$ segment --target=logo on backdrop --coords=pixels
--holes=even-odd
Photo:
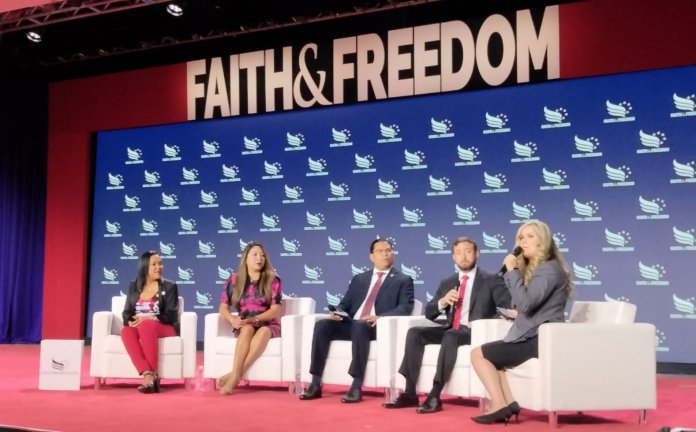
[[[200,184],[199,177],[199,172],[196,168],[188,169],[182,166],[182,179],[180,182],[181,185],[195,185]]]
[[[634,252],[634,247],[630,245],[631,239],[630,233],[624,230],[613,232],[605,228],[604,232],[606,241],[609,246],[602,247],[602,251],[607,252]]]
[[[335,184],[330,180],[329,186],[329,190],[332,196],[328,197],[326,201],[347,201],[351,200],[349,193],[349,188],[347,184],[343,183]]]
[[[261,232],[281,232],[280,224],[280,220],[279,216],[275,215],[267,215],[263,212],[261,216],[261,221],[263,226],[258,230]]]
[[[461,206],[457,203],[455,206],[455,213],[456,219],[453,223],[454,226],[469,225],[480,225],[480,221],[476,219],[478,212],[477,208],[473,206]]]
[[[386,125],[380,122],[380,134],[381,138],[376,141],[379,143],[384,143],[401,142],[402,138],[398,136],[400,132],[400,127],[396,124]]]
[[[598,205],[595,201],[581,202],[574,198],[573,203],[574,210],[577,216],[575,217],[571,217],[571,222],[583,222],[602,221],[602,216],[596,216],[599,209]]]
[[[512,224],[518,224],[525,223],[532,219],[536,211],[536,207],[532,204],[518,204],[513,201],[512,208],[515,219],[511,219],[509,222]]]
[[[116,285],[120,283],[118,280],[118,271],[115,269],[110,269],[106,267],[103,267],[103,279],[101,282],[102,285]]]
[[[201,201],[198,206],[200,208],[216,208],[220,206],[217,202],[217,193],[213,191],[207,192],[201,189],[200,194]]]
[[[142,150],[137,148],[133,149],[129,147],[127,147],[126,152],[126,156],[127,158],[125,162],[126,165],[139,164],[145,163],[142,159]]]
[[[327,164],[326,160],[322,159],[315,160],[308,156],[308,168],[309,170],[306,174],[307,177],[318,176],[324,176],[328,175],[327,168]]]
[[[674,106],[677,111],[671,113],[670,117],[674,118],[679,117],[693,116],[696,115],[696,95],[692,94],[687,96],[680,96],[676,94],[678,93],[673,93],[673,100]]]
[[[196,258],[216,258],[216,254],[214,253],[215,249],[215,244],[212,242],[204,242],[199,239],[198,242],[198,248],[199,252],[196,256]]]
[[[202,151],[201,158],[217,158],[221,157],[219,150],[220,144],[216,141],[211,141],[209,142],[204,139],[202,143]]]
[[[670,314],[670,319],[696,319],[696,298],[694,297],[681,299],[675,294],[672,295],[674,308],[678,313],[674,313]]]
[[[378,188],[380,193],[375,195],[375,199],[389,199],[400,198],[401,195],[396,192],[399,186],[395,180],[389,180],[383,181],[382,179],[378,179]]]
[[[282,204],[289,204],[304,203],[304,198],[303,200],[302,195],[303,189],[299,186],[290,187],[286,184],[284,187],[284,191],[286,198],[282,200]]]
[[[406,164],[402,166],[402,170],[409,170],[424,169],[428,167],[428,165],[424,164],[425,160],[425,154],[419,150],[411,152],[407,150],[404,150],[404,158]]]
[[[604,154],[597,149],[600,147],[600,142],[598,138],[594,137],[582,138],[575,135],[574,138],[574,144],[576,152],[572,153],[571,158],[585,158],[600,157]]]
[[[491,175],[484,171],[484,182],[487,188],[481,189],[481,193],[504,193],[509,192],[508,188],[504,187],[507,180],[506,175],[501,173],[497,174]]]
[[[568,115],[568,111],[564,107],[560,107],[555,109],[551,109],[545,106],[544,105],[543,111],[545,122],[541,125],[541,129],[562,128],[571,126],[571,122],[567,121]]]
[[[478,148],[473,146],[466,148],[464,148],[458,145],[457,148],[457,156],[459,160],[453,164],[457,167],[462,166],[476,166],[481,165],[481,161],[477,160],[480,152]]]
[[[190,285],[195,284],[194,273],[192,269],[188,268],[182,268],[181,266],[177,266],[177,279],[176,283],[180,285]]]
[[[368,210],[359,211],[353,208],[352,214],[353,212],[353,217],[355,224],[350,225],[351,229],[370,229],[374,228],[374,225],[370,223],[372,220],[372,213]]]
[[[124,197],[124,205],[123,212],[138,212],[142,210],[140,207],[140,198],[136,196],[130,196],[126,194]]]
[[[333,306],[337,306],[340,302],[343,297],[343,293],[337,293],[335,294],[328,291],[326,291],[326,300],[328,305]],[[327,310],[329,309],[324,309]]]
[[[429,255],[432,254],[447,254],[451,252],[447,247],[448,243],[448,239],[445,235],[438,236],[434,236],[429,233],[427,235],[428,247],[430,248],[425,250],[425,254]]]
[[[158,225],[155,220],[148,220],[143,218],[141,221],[141,227],[142,231],[140,232],[140,236],[158,236],[159,232],[157,231]]]
[[[535,142],[520,143],[514,139],[513,146],[516,157],[511,158],[511,162],[515,163],[522,162],[531,162],[540,160],[539,156],[534,156],[537,150],[537,146]]]
[[[663,146],[667,140],[666,134],[660,131],[658,131],[651,133],[646,133],[641,129],[639,132],[639,137],[640,143],[643,147],[636,150],[636,154],[660,153],[667,152],[671,149],[668,147]]]
[[[106,186],[106,190],[117,190],[124,189],[123,180],[124,182],[123,176],[120,174],[113,174],[109,172],[108,174],[107,172],[108,178],[108,185]]]
[[[431,139],[448,138],[456,136],[451,130],[453,125],[451,120],[447,119],[437,120],[431,117],[430,123],[431,129],[433,133],[428,135],[428,138]]]
[[[212,300],[212,295],[208,292],[204,292],[202,293],[197,290],[195,292],[196,300],[196,304],[194,305],[194,309],[205,310],[212,310],[214,307]]]
[[[432,190],[426,193],[427,196],[449,196],[453,194],[453,192],[449,190],[450,185],[450,181],[448,177],[436,178],[429,174],[429,185]]]
[[[175,248],[173,243],[165,243],[161,241],[159,243],[159,249],[162,259],[174,259],[178,257],[175,254]]]
[[[568,248],[564,246],[566,242],[566,235],[560,232],[557,232],[552,235],[552,237],[558,248],[560,252],[565,253],[569,252]]]
[[[222,171],[222,177],[220,180],[221,183],[234,182],[238,182],[242,179],[239,178],[239,169],[236,165],[228,166],[223,163],[221,167]]]
[[[678,229],[677,227],[673,227],[672,231],[673,231],[674,240],[677,245],[671,246],[669,250],[676,251],[696,251],[696,229],[692,228],[688,229]]]
[[[507,127],[508,120],[508,116],[503,113],[491,115],[486,111],[485,116],[486,129],[483,129],[483,134],[502,133],[509,133],[511,128]]]
[[[238,232],[237,225],[237,219],[231,216],[227,217],[220,215],[219,218],[219,228],[217,232],[220,234],[230,234]]]
[[[421,285],[425,283],[421,280],[422,270],[418,265],[411,266],[407,266],[402,263],[401,266],[401,272],[408,276],[412,278],[415,285]]]
[[[356,174],[363,173],[367,173],[376,172],[376,170],[373,166],[375,161],[374,160],[374,156],[367,154],[363,156],[356,153],[354,157],[355,157],[355,164],[356,168],[354,168],[352,172]]]
[[[309,284],[313,285],[318,284],[324,284],[324,282],[321,278],[323,273],[321,267],[311,267],[305,264],[304,267],[304,275],[305,279],[302,280],[301,284]]]
[[[121,224],[118,222],[111,222],[107,219],[105,222],[105,227],[106,233],[104,233],[104,238],[109,238],[122,237],[121,230]]]
[[[144,172],[144,182],[142,186],[144,188],[161,187],[160,178],[160,174],[155,171],[150,172],[146,169]]]
[[[507,253],[507,249],[504,248],[505,237],[501,234],[487,234],[485,231],[482,233],[484,248],[481,249],[481,253]]]
[[[164,156],[162,157],[162,161],[165,162],[177,161],[181,160],[180,153],[180,146],[176,145],[169,146],[166,142],[163,146],[163,150]]]
[[[245,135],[243,138],[243,144],[244,150],[240,153],[243,155],[254,155],[263,153],[263,150],[261,148],[261,140],[258,138],[247,138]]]
[[[610,181],[602,183],[603,188],[612,187],[621,187],[634,186],[636,182],[629,180],[632,173],[630,167],[623,165],[617,167],[613,167],[608,164],[605,164],[605,170],[607,177]]]
[[[598,270],[596,266],[592,264],[582,266],[574,262],[572,263],[573,270],[573,276],[575,277],[574,284],[577,285],[600,285],[602,284],[600,280],[597,280]]]
[[[289,240],[284,237],[282,239],[282,251],[279,256],[287,257],[291,257],[302,256],[302,254],[300,251],[300,244],[299,240],[293,239]]]
[[[173,193],[169,194],[162,192],[161,197],[162,201],[162,205],[160,206],[160,210],[178,210],[179,206],[177,204],[178,199],[177,195]]]
[[[423,214],[422,210],[417,208],[411,209],[407,209],[406,207],[402,207],[402,211],[404,222],[400,224],[400,227],[406,228],[409,227],[423,227],[427,225],[423,221]]]
[[[544,191],[551,190],[559,190],[568,189],[571,187],[564,182],[567,180],[567,174],[564,170],[558,169],[560,170],[550,171],[545,168],[542,168],[543,181],[547,184],[539,187],[540,190]]]
[[[241,206],[257,206],[261,204],[258,198],[260,193],[255,189],[247,189],[243,187],[241,189],[242,201],[238,204]]]
[[[675,158],[673,161],[673,168],[675,173],[678,178],[670,179],[670,184],[691,183],[695,183],[696,181],[695,175],[696,161],[692,161],[684,163],[680,163]]]
[[[330,148],[337,147],[343,147],[352,146],[353,142],[350,140],[351,136],[351,131],[347,129],[338,130],[332,127],[332,139],[333,141],[329,144]]]
[[[233,268],[225,268],[218,265],[217,268],[218,279],[215,283],[219,285],[224,284],[226,280],[230,278],[233,272]]]
[[[636,220],[646,220],[669,219],[669,214],[664,213],[666,206],[665,201],[661,198],[657,198],[650,200],[646,199],[639,195],[639,202],[640,210],[644,213],[636,216]]]
[[[639,261],[638,264],[639,271],[642,278],[642,280],[636,281],[636,285],[641,286],[647,285],[658,286],[666,286],[670,284],[668,280],[665,280],[666,272],[665,268],[660,264],[647,265]]]
[[[347,241],[342,238],[333,238],[330,236],[328,236],[328,246],[329,250],[324,254],[327,256],[348,256],[350,251],[347,251]]]
[[[193,218],[189,218],[189,219],[180,216],[179,220],[180,224],[180,231],[178,231],[178,235],[191,235],[198,234],[198,231],[196,229],[196,220]]]
[[[607,113],[609,117],[604,119],[603,123],[607,124],[610,123],[631,122],[635,121],[635,117],[631,115],[632,110],[632,106],[630,102],[624,101],[617,103],[613,103],[606,99],[606,105]]]
[[[281,174],[282,166],[279,162],[275,162],[271,163],[264,161],[264,170],[266,174],[261,177],[265,180],[272,179],[282,179],[283,175]]]
[[[120,259],[124,260],[133,260],[138,259],[137,251],[138,251],[136,245],[132,244],[128,244],[124,242],[122,242],[122,254],[120,258]]]
[[[323,214],[318,212],[314,214],[306,210],[306,220],[307,224],[304,228],[305,231],[318,230],[326,230],[326,226],[324,224],[325,218]]]
[[[287,131],[286,136],[287,145],[284,149],[284,151],[299,151],[307,149],[304,144],[305,140],[305,136],[301,133],[295,134],[297,135],[293,135]]]
[[[667,338],[664,332],[656,327],[655,333],[656,341],[656,352],[669,352],[669,348],[666,344],[666,340]]]

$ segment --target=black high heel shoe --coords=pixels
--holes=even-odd
[[[473,421],[480,424],[486,424],[505,423],[506,427],[511,414],[509,406],[506,406],[494,412],[488,414],[472,417]]]
[[[508,405],[507,408],[509,411],[510,417],[514,416],[515,417],[515,421],[518,422],[518,417],[521,410],[520,406],[519,405],[516,401],[514,401]]]
[[[144,384],[137,387],[138,391],[145,394],[155,393],[159,393],[160,389],[160,385],[159,378],[156,373],[150,372],[145,372],[142,377],[149,375],[154,379],[148,384]]]

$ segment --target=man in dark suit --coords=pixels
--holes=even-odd
[[[331,341],[336,340],[352,340],[352,361],[348,372],[354,378],[351,388],[341,400],[342,403],[353,403],[362,401],[361,389],[368,360],[370,341],[376,338],[376,322],[382,316],[409,315],[413,310],[414,296],[413,280],[393,267],[394,257],[391,243],[387,240],[377,239],[371,243],[369,258],[374,265],[374,269],[354,276],[345,295],[334,311],[330,312],[330,318],[321,320],[316,323],[313,336],[310,371],[312,375],[312,383],[300,396],[300,400],[312,400],[322,396],[321,381]],[[346,318],[339,315],[342,311],[346,313]]]
[[[452,248],[452,258],[458,270],[456,274],[442,280],[437,292],[425,308],[425,316],[434,322],[445,311],[447,319],[441,326],[431,327],[412,327],[407,334],[404,357],[399,371],[406,379],[405,391],[395,401],[384,404],[385,408],[397,408],[416,407],[420,404],[416,392],[416,385],[423,358],[425,345],[430,344],[441,344],[432,389],[421,406],[417,408],[417,413],[432,413],[442,410],[440,395],[443,387],[449,379],[456,363],[458,348],[471,342],[470,321],[495,317],[497,312],[496,307],[509,308],[511,299],[501,277],[478,268],[476,264],[479,254],[475,241],[465,237],[455,239]]]

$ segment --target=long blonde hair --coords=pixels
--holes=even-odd
[[[520,226],[516,235],[516,246],[519,246],[522,230],[527,227],[532,228],[535,232],[539,241],[539,247],[536,255],[530,259],[524,258],[520,270],[522,274],[525,285],[530,283],[534,270],[541,264],[547,261],[556,260],[564,271],[566,282],[566,298],[570,298],[574,287],[571,275],[563,258],[554,240],[548,225],[541,221],[537,220],[532,220]]]
[[[264,255],[265,261],[258,283],[258,287],[261,295],[265,298],[270,305],[272,292],[272,284],[276,275],[265,247],[261,243],[253,242],[249,242],[246,246],[242,254],[236,273],[236,277],[230,298],[230,304],[235,307],[239,308],[239,303],[247,284],[250,280],[246,263],[248,255],[253,247],[259,247]]]

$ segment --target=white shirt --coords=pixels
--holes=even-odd
[[[374,288],[376,282],[378,278],[377,272],[383,273],[382,278],[382,285],[385,281],[385,280],[391,269],[391,268],[385,270],[381,270],[373,269],[373,273],[370,282],[370,286],[368,291],[360,307],[355,314],[353,318],[358,319],[361,317],[364,306],[367,299]],[[369,314],[370,315],[375,315],[375,310],[376,300]]]

